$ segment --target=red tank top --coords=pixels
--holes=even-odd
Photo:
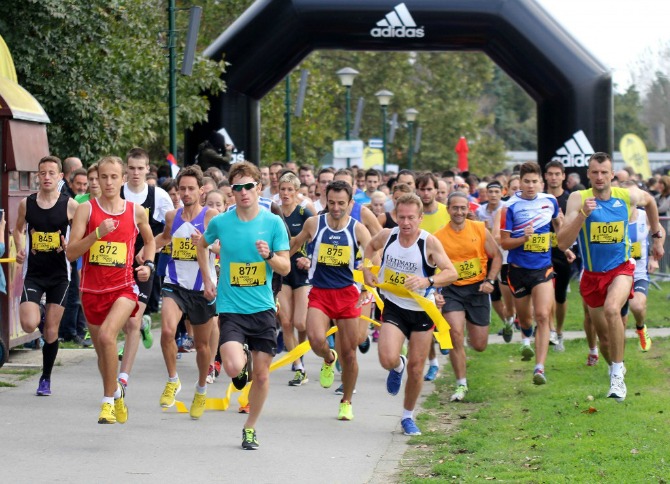
[[[90,199],[91,208],[86,235],[95,232],[96,228],[105,220],[111,218],[115,220],[117,228],[95,242],[83,257],[83,261],[80,290],[84,292],[100,294],[117,291],[121,289],[135,285],[133,272],[134,246],[139,231],[135,222],[135,212],[134,203],[125,200],[124,210],[119,214],[111,214],[102,209],[96,199]]]

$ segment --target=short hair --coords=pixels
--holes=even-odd
[[[582,182],[581,181],[581,178],[578,172],[573,172],[568,175],[568,179],[570,179],[575,181],[578,183]]]
[[[317,180],[318,181],[321,175],[322,174],[326,173],[335,174],[335,170],[333,168],[329,167],[325,167],[325,168],[320,169],[318,173],[316,178]]]
[[[597,152],[592,155],[591,156],[588,161],[589,165],[592,160],[598,161],[596,162],[600,163],[604,163],[606,161],[612,161],[611,157],[608,153],[604,152]]]
[[[73,160],[77,160],[81,165],[81,161],[79,158],[75,157],[66,157],[62,162],[62,169],[63,173],[69,173],[74,170],[72,170],[74,164]]]
[[[371,201],[375,199],[380,198],[386,201],[387,197],[385,193],[381,191],[377,190],[378,191],[373,192],[370,197]]]
[[[103,156],[97,163],[99,168],[100,168],[104,165],[109,164],[115,164],[119,165],[121,169],[121,173],[123,174],[125,169],[125,166],[122,159],[120,157],[114,156]]]
[[[214,189],[218,188],[218,184],[215,179],[208,176],[203,176],[202,179],[202,185],[200,186],[210,185]]]
[[[206,195],[205,202],[208,200],[211,194],[217,194],[221,196],[224,203],[225,204],[227,198],[225,194],[221,190],[217,189],[209,191]]]
[[[415,193],[412,189],[408,184],[404,183],[397,183],[393,186],[393,190],[392,192],[393,194],[398,191],[405,193]]]
[[[135,159],[145,159],[147,167],[149,166],[149,162],[150,160],[148,152],[142,148],[138,147],[135,147],[128,151],[126,158],[126,164],[130,158]]]
[[[187,176],[195,178],[197,182],[199,188],[203,187],[204,181],[203,173],[199,165],[189,165],[181,169],[178,173],[176,179],[177,188],[178,187],[182,178]]]
[[[89,176],[92,171],[98,172],[98,164],[99,163],[95,162],[91,164],[86,171],[87,178]]]
[[[283,162],[279,161],[275,161],[270,164],[269,167],[270,168],[274,166],[280,166],[282,168],[286,167],[285,166],[285,164]]]
[[[379,171],[373,168],[369,168],[365,173],[365,178],[369,177],[370,176],[375,176],[379,178],[381,181],[381,175]]]
[[[298,171],[299,173],[303,171],[314,171],[314,166],[310,164],[303,164],[299,166]]]
[[[38,163],[38,170],[43,163],[48,163],[46,162],[54,163],[56,164],[58,168],[58,172],[61,173],[62,171],[62,164],[61,159],[57,157],[52,155],[48,155],[40,159]]]
[[[342,192],[340,191],[345,191],[348,196],[348,200],[351,201],[352,199],[353,190],[352,186],[348,183],[341,180],[337,181],[334,181],[328,184],[326,191],[326,198],[331,191]]]
[[[70,178],[71,183],[77,175],[82,175],[86,177],[87,177],[87,170],[83,168],[78,168],[71,173]]]
[[[555,160],[554,160],[547,162],[544,168],[545,169],[545,173],[547,172],[549,168],[556,168],[560,169],[562,173],[565,173],[565,167],[564,165],[561,161]]]
[[[168,178],[162,183],[161,187],[165,192],[169,192],[172,189],[178,190],[178,186],[174,178]]]
[[[416,175],[415,174],[412,170],[406,169],[401,169],[396,176],[397,180],[400,176],[404,175],[408,175],[411,176],[414,180],[416,179]]]
[[[203,176],[208,176],[215,180],[217,184],[222,180],[224,179],[224,175],[221,169],[217,167],[213,166],[208,167],[203,174]]]
[[[447,207],[451,206],[450,205],[451,200],[455,198],[464,198],[468,203],[468,209],[469,207],[469,198],[467,194],[463,192],[459,191],[455,191],[455,192],[450,193],[447,199]]]
[[[285,183],[289,183],[293,185],[296,191],[300,189],[300,179],[296,174],[291,171],[286,171],[280,176],[279,180],[279,184]]]
[[[407,193],[398,198],[396,202],[396,207],[399,205],[414,205],[418,207],[419,211],[419,215],[423,215],[423,203],[420,197],[413,193]]]
[[[521,179],[528,174],[536,174],[542,178],[542,172],[541,168],[538,163],[534,162],[525,162],[520,166],[519,173]]]
[[[233,164],[229,173],[228,180],[231,185],[233,184],[233,180],[237,177],[249,177],[253,178],[256,183],[260,182],[261,175],[259,168],[255,165],[247,161],[244,161]]]
[[[428,185],[429,181],[432,181],[435,189],[437,189],[438,185],[438,179],[434,174],[430,172],[426,172],[418,176],[415,181],[416,187],[419,189],[424,187]]]
[[[442,172],[442,178],[451,178],[455,177],[455,173],[451,170],[446,170]]]
[[[334,177],[345,175],[350,177],[353,185],[354,179],[353,172],[349,169],[343,168],[336,171]]]
[[[492,189],[498,189],[502,190],[503,188],[501,183],[497,181],[492,181],[486,185],[486,188],[487,190]]]
[[[224,179],[217,183],[217,189],[220,189],[224,187],[230,187],[230,184],[228,180],[226,179]]]

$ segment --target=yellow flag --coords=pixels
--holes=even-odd
[[[630,133],[624,135],[620,141],[619,149],[626,165],[631,167],[646,180],[652,176],[649,163],[647,150],[645,144],[637,135]]]

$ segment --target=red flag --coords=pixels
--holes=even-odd
[[[166,158],[169,164],[170,165],[172,178],[176,178],[180,168],[179,167],[175,158],[172,153],[169,153]]]
[[[458,157],[458,170],[461,172],[469,170],[468,165],[468,154],[469,150],[466,138],[461,136],[455,148],[455,152],[457,153]]]

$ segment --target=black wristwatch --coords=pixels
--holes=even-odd
[[[495,282],[497,282],[493,279],[486,279],[486,283],[487,282],[493,286],[495,286]]]
[[[433,287],[434,285],[434,279],[435,278],[431,277],[426,278],[428,279],[430,286],[428,287]]]
[[[659,239],[662,238],[662,230],[660,230],[650,236],[653,238]]]
[[[269,260],[273,258],[275,254],[273,250],[270,250],[269,255],[268,253],[268,257],[264,258],[265,261]]]
[[[149,267],[152,273],[153,272],[155,271],[155,265],[153,261],[148,260],[146,261],[145,261],[143,265]]]

